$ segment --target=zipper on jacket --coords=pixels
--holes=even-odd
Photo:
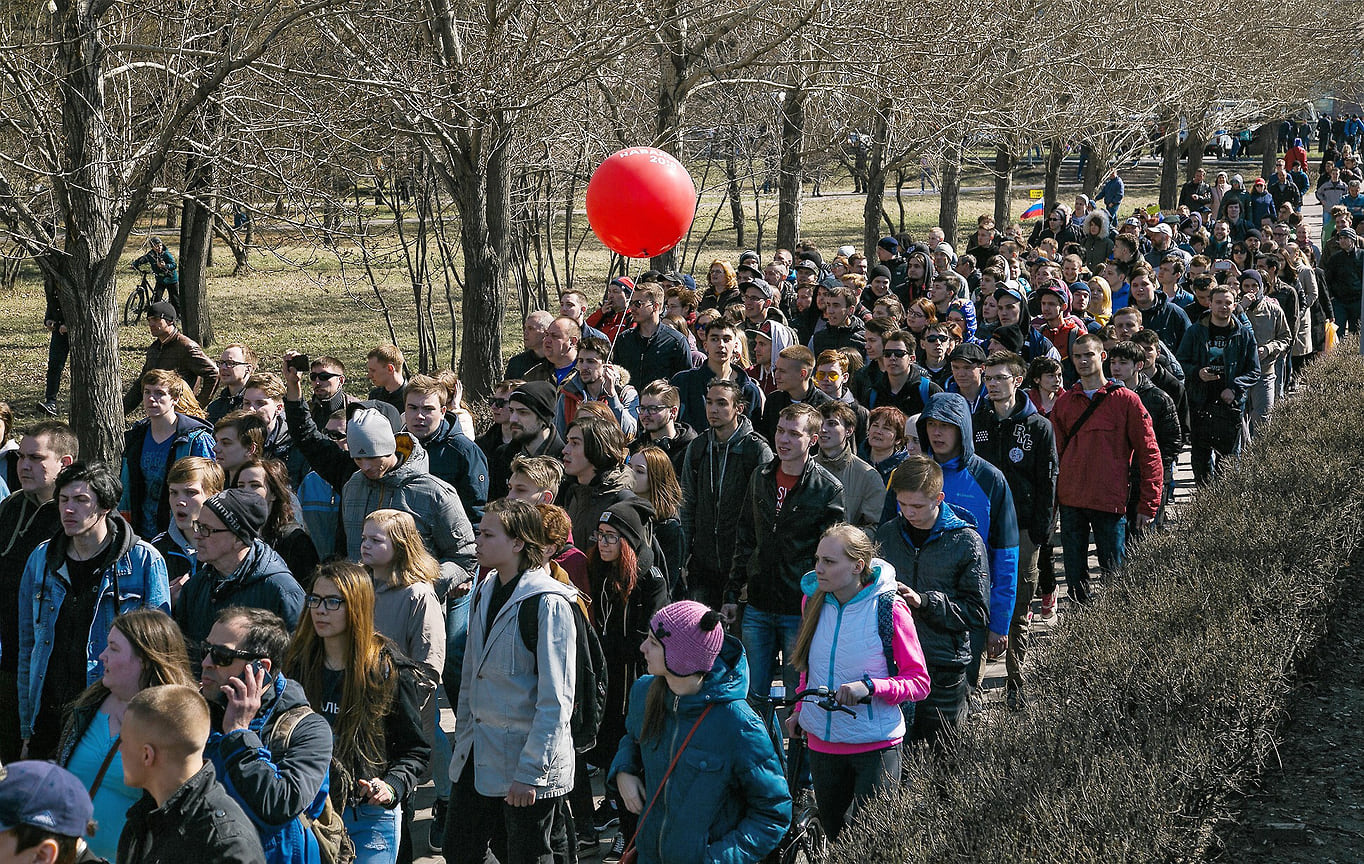
[[[835,604],[838,608],[833,636],[831,643],[829,662],[829,669],[827,674],[826,685],[831,691],[835,691],[839,688],[834,682],[835,667],[838,641],[840,635],[844,606],[835,600]],[[832,742],[832,726],[833,712],[824,712],[826,723],[826,733],[823,740]]]
[[[658,860],[662,861],[667,859],[663,853],[662,842],[665,832],[670,804],[670,793],[665,791],[663,803],[663,812],[656,843],[658,856]],[[678,712],[681,696],[674,694],[673,712],[675,723],[669,753],[671,762],[671,757],[676,755],[677,742],[681,724]]]

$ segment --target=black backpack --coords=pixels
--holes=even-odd
[[[575,750],[581,754],[595,747],[598,733],[606,709],[607,693],[607,664],[598,634],[587,619],[582,602],[570,602],[577,633],[575,688],[574,701],[570,724],[570,730]],[[537,647],[539,639],[538,618],[542,595],[524,598],[518,608],[518,625],[523,643],[538,663]]]

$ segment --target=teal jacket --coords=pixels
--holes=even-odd
[[[747,702],[748,670],[741,642],[727,635],[722,652],[696,695],[671,696],[662,731],[645,743],[640,740],[647,694],[655,676],[643,676],[632,686],[624,736],[610,770],[611,781],[622,771],[644,779],[646,807],[675,754],[706,705],[715,706],[695,732],[664,787],[659,801],[641,822],[636,844],[639,864],[696,864],[703,861],[742,864],[759,861],[776,848],[791,822],[791,802],[781,760],[769,731]]]

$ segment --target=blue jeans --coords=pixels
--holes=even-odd
[[[782,656],[782,679],[789,697],[797,691],[799,675],[790,664],[801,621],[801,615],[786,615],[769,613],[747,605],[743,614],[742,639],[749,666],[750,680],[749,697],[767,697],[770,693],[776,654],[780,649]]]
[[[1333,298],[1332,302],[1336,322],[1340,328],[1342,336],[1347,331],[1359,334],[1361,311],[1361,298],[1346,300]]]
[[[469,615],[469,606],[473,591],[457,599],[447,599],[446,626],[446,658],[443,679],[444,687],[449,705],[453,711],[457,707],[467,635]],[[446,789],[448,793],[448,779]]]
[[[1114,571],[1122,565],[1125,555],[1126,515],[1062,505],[1060,509],[1061,535],[1065,575],[1071,598],[1078,603],[1085,603],[1092,599],[1090,576],[1088,562],[1090,534],[1093,533],[1100,567],[1106,573]]]
[[[452,750],[449,738],[442,728],[440,721],[440,703],[438,694],[433,693],[431,699],[431,709],[434,714],[433,739],[433,750],[431,760],[431,771],[437,799],[448,801],[451,788],[451,780],[449,776],[449,767],[452,755]]]
[[[389,810],[376,805],[362,804],[344,807],[343,820],[348,834],[354,843],[356,855],[355,864],[396,864],[399,846],[399,828],[401,821],[401,806]]]
[[[59,390],[62,374],[67,362],[69,354],[69,336],[60,332],[59,328],[55,328],[51,333],[46,373],[45,389],[44,393],[45,401],[54,401]]]

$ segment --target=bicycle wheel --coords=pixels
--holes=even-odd
[[[804,823],[799,834],[787,849],[782,857],[782,864],[824,864],[828,858],[829,845],[828,838],[817,816],[812,813]]]
[[[140,286],[131,292],[124,304],[123,317],[124,326],[132,326],[138,323],[145,313],[147,302],[147,296]]]

